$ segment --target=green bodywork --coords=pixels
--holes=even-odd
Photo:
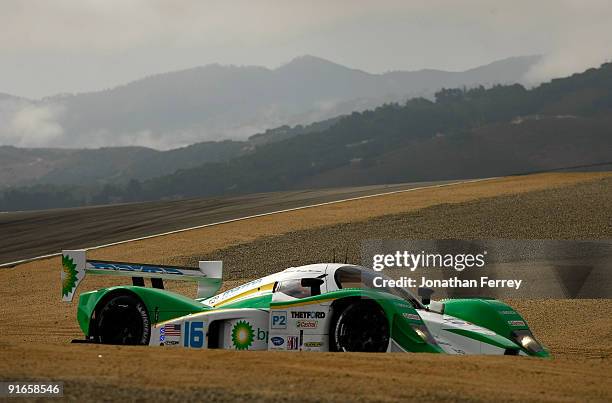
[[[382,308],[385,313],[390,325],[391,333],[391,338],[395,340],[400,346],[408,351],[415,352],[431,352],[438,353],[443,352],[441,348],[435,344],[428,343],[416,333],[413,326],[425,326],[424,322],[420,318],[416,310],[408,302],[401,298],[391,294],[368,289],[344,289],[326,293],[321,295],[303,298],[292,303],[297,304],[303,304],[311,302],[316,303],[326,301],[336,301],[348,298],[353,298],[368,299],[376,301]],[[291,305],[291,303],[283,302],[281,303],[271,303],[270,307]]]
[[[301,299],[292,302],[272,303],[272,293],[261,295],[222,305],[222,309],[237,309],[244,308],[273,309],[278,306],[297,304],[301,305],[311,303],[334,303],[349,298],[369,299],[377,302],[385,313],[390,326],[391,338],[406,351],[440,353],[444,351],[430,337],[426,340],[418,334],[415,329],[426,329],[425,324],[414,307],[410,303],[395,295],[374,290],[357,288],[340,290]],[[90,335],[90,323],[98,308],[116,293],[132,293],[141,299],[146,305],[151,323],[163,322],[190,314],[217,309],[207,306],[195,300],[176,293],[160,289],[135,286],[117,286],[80,294],[77,316],[80,327],[85,335]],[[515,348],[520,347],[512,341],[512,330],[528,329],[524,320],[515,310],[499,301],[479,299],[444,300],[445,308],[444,313],[475,324],[491,330],[498,335],[487,335],[461,330],[454,330],[459,334],[503,348]],[[535,355],[522,348],[528,355],[549,356],[547,349]],[[508,321],[522,321],[525,326],[511,326]]]
[[[454,299],[450,300],[444,300],[444,313],[472,323],[490,330],[494,332],[498,335],[494,340],[480,340],[506,349],[505,343],[510,343],[510,347],[520,347],[522,351],[530,355],[534,355],[544,357],[550,356],[550,353],[546,347],[542,346],[543,350],[536,353],[532,353],[511,341],[512,339],[512,332],[518,330],[529,330],[527,323],[521,315],[508,305],[500,301],[492,299]],[[463,334],[469,337],[479,339],[473,334]],[[455,332],[461,334],[460,330]]]
[[[80,326],[85,335],[89,335],[90,325],[91,320],[96,308],[110,296],[118,292],[124,293],[126,292],[134,294],[140,298],[146,305],[151,323],[158,323],[193,313],[209,310],[210,308],[194,300],[177,293],[155,288],[148,288],[136,286],[117,286],[80,294],[77,314],[77,318]]]

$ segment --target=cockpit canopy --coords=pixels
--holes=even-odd
[[[343,266],[336,269],[334,276],[334,281],[339,289],[353,288],[368,289],[373,289],[382,292],[390,293],[403,299],[410,303],[416,309],[420,309],[424,308],[420,301],[415,297],[409,289],[402,287],[380,287],[374,285],[374,278],[390,279],[381,273],[364,267],[354,266]]]

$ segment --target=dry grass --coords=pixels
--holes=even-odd
[[[81,337],[75,320],[76,305],[68,307],[60,301],[59,259],[53,258],[0,270],[2,304],[0,308],[0,379],[50,379],[66,381],[66,394],[73,399],[115,400],[120,399],[204,400],[234,401],[238,399],[322,401],[327,400],[379,401],[403,401],[408,399],[466,401],[612,401],[611,320],[612,300],[569,300],[511,301],[530,323],[538,337],[551,347],[556,357],[552,360],[527,359],[516,357],[458,357],[421,354],[336,354],[169,350],[126,347],[69,345],[68,340]],[[361,200],[247,220],[98,250],[92,255],[98,258],[166,263],[181,262],[202,255],[240,251],[231,247],[244,243],[245,251],[276,260],[274,252],[285,240],[300,242],[309,231],[325,239],[343,226],[367,230],[412,225],[415,230],[428,222],[433,237],[446,231],[449,216],[461,221],[466,218],[458,213],[481,212],[482,219],[476,230],[487,225],[486,216],[509,202],[519,203],[529,201],[532,211],[545,211],[554,194],[569,194],[572,200],[580,195],[574,189],[591,189],[599,183],[609,187],[610,173],[554,174],[507,178],[452,187],[429,189]],[[576,209],[586,204],[578,200],[553,216],[548,229],[559,228],[567,236],[609,237],[609,226],[591,223],[571,234],[569,227],[576,228]],[[539,219],[525,221],[509,213],[504,216],[516,225],[520,234],[532,234],[546,227]],[[92,277],[85,280],[82,291],[117,283],[115,279]],[[301,249],[317,247],[297,243]],[[271,270],[266,266],[257,270]]]

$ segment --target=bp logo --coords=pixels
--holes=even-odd
[[[252,344],[254,339],[254,333],[253,329],[250,324],[246,321],[238,321],[234,326],[232,330],[232,341],[234,345],[237,350],[245,350],[249,348]]]
[[[65,296],[69,294],[74,287],[76,283],[77,279],[77,274],[76,265],[73,261],[73,259],[67,256],[62,256],[62,270],[63,268],[62,277],[62,295]]]

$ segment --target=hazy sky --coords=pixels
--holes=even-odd
[[[386,0],[366,1],[352,0],[302,1],[114,0],[0,0],[0,92],[36,98],[63,92],[80,92],[106,88],[151,74],[213,63],[276,67],[300,55],[310,54],[371,72],[433,68],[461,70],[510,56],[532,54],[547,54],[546,58],[532,72],[534,80],[566,74],[612,59],[612,0],[536,0],[396,1]]]

